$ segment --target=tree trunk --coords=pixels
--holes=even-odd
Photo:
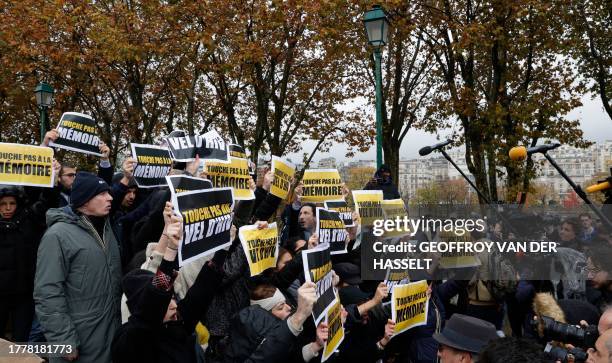
[[[399,172],[400,146],[397,140],[390,139],[386,139],[383,144],[384,162],[391,170],[392,179],[396,185],[399,183]]]

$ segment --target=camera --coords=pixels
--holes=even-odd
[[[561,347],[555,346],[551,344],[547,344],[544,350],[548,358],[554,361],[559,361],[563,363],[567,363],[573,357],[575,363],[586,362],[588,355],[584,350],[578,348],[570,349],[565,349]]]
[[[565,343],[584,348],[594,347],[595,343],[599,336],[597,326],[578,327],[574,325],[559,322],[547,316],[542,316],[534,323],[541,324],[543,331],[543,338]]]

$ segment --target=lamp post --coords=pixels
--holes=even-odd
[[[41,143],[44,141],[44,137],[47,130],[48,121],[47,112],[48,107],[52,104],[53,100],[54,90],[49,84],[42,82],[36,86],[34,91],[36,98],[37,105],[40,111],[40,121]]]
[[[387,44],[389,24],[387,17],[383,9],[378,5],[374,5],[371,9],[364,14],[363,20],[366,30],[368,38],[368,43],[374,47],[375,72],[376,86],[376,146],[377,168],[380,168],[382,164],[382,73],[381,69],[382,53],[382,47]]]

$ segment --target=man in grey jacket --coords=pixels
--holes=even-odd
[[[119,311],[121,268],[119,248],[108,218],[112,199],[109,186],[101,179],[89,173],[79,172],[73,184],[70,206],[48,210],[47,215],[47,230],[41,241],[38,253],[34,292],[36,314],[43,328],[47,341],[51,344],[70,344],[72,347],[63,358],[69,361],[88,362],[111,362],[110,344],[116,331],[120,325],[120,315]],[[62,358],[54,358],[61,362]]]

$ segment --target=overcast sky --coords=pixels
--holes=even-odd
[[[612,140],[612,122],[604,111],[599,98],[592,100],[589,98],[584,98],[582,107],[576,109],[569,114],[569,118],[580,120],[585,139],[592,141],[599,142],[607,140]],[[400,157],[403,159],[409,159],[418,157],[418,151],[421,147],[438,142],[435,134],[431,134],[418,130],[411,129],[406,136],[402,145]],[[349,159],[346,156],[346,147],[344,144],[333,146],[328,153],[317,153],[313,160],[316,162],[323,158],[331,156],[335,157],[337,161],[345,161],[365,159],[369,159],[374,160],[376,156],[374,144],[366,153],[356,153],[355,156]],[[298,154],[294,153],[287,156],[297,163],[302,162],[302,153],[306,152],[310,153],[316,144],[314,141],[304,143],[303,151]],[[450,130],[445,130],[440,133],[441,139],[445,136],[450,134]],[[372,105],[372,112],[374,112],[374,105]],[[376,127],[373,122],[372,127]]]

